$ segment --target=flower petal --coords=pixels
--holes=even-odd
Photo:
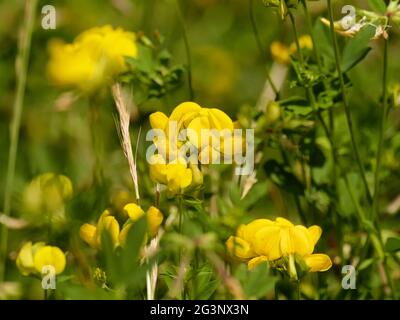
[[[268,262],[269,261],[267,257],[265,256],[259,256],[252,259],[248,262],[248,270],[252,270],[254,268],[258,265],[264,262]]]
[[[258,254],[267,256],[269,260],[274,260],[278,259],[282,256],[280,248],[280,234],[281,228],[277,226],[268,226],[263,228],[256,232],[254,239],[253,245],[254,247],[254,251]]]
[[[226,242],[226,246],[229,253],[233,256],[246,260],[252,258],[256,254],[252,251],[249,243],[239,237],[231,236]]]
[[[156,113],[152,113],[149,118],[150,124],[153,129],[158,129],[165,130],[167,126],[168,122],[168,118],[164,113],[160,112],[154,112]]]
[[[311,254],[313,255],[306,256],[304,259],[307,265],[310,269],[309,271],[312,272],[323,272],[328,270],[331,268],[332,264],[330,257],[324,254]]]
[[[322,229],[318,226],[315,225],[308,228],[309,236],[313,246],[315,246],[318,241],[319,240],[322,233]]]

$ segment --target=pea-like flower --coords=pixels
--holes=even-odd
[[[227,114],[220,110],[215,108],[203,108],[199,105],[193,102],[184,102],[177,106],[168,118],[163,112],[157,112],[150,115],[150,123],[153,129],[160,129],[164,134],[162,137],[158,136],[153,140],[159,151],[165,159],[174,160],[183,155],[179,148],[186,142],[198,150],[199,159],[201,163],[210,163],[210,158],[205,156],[213,152],[213,156],[219,153],[224,141],[224,137],[233,137],[234,123]],[[187,141],[182,141],[178,138],[185,131],[187,136]]]
[[[146,215],[147,225],[147,232],[148,236],[152,237],[156,236],[162,223],[163,219],[163,215],[161,211],[156,207],[152,206],[148,209],[146,214],[141,207],[134,203],[130,203],[124,206],[124,211],[130,218],[121,231],[119,239],[122,246],[125,244],[127,235],[130,229],[134,227],[134,223],[142,217]]]
[[[91,93],[96,90],[109,83],[117,76],[127,70],[127,66],[125,62],[125,57],[136,57],[138,52],[135,33],[126,31],[121,28],[114,28],[106,24],[106,26],[92,28],[83,32],[71,43],[65,43],[61,40],[56,39],[51,41],[49,45],[50,60],[47,67],[48,74],[53,83],[59,86],[78,89],[86,93]]]
[[[258,219],[246,225],[242,225],[238,228],[236,236],[232,236],[227,240],[226,245],[230,254],[248,263],[248,268],[251,269],[257,265],[265,261],[272,262],[279,262],[273,265],[284,265],[290,276],[298,277],[294,264],[294,259],[306,265],[309,272],[326,271],[331,267],[332,263],[328,255],[322,254],[314,254],[314,248],[320,237],[322,232],[321,228],[315,225],[308,228],[301,225],[295,225],[283,218],[278,218],[274,221],[263,219]]]
[[[184,158],[179,158],[167,164],[165,160],[161,154],[152,156],[150,160],[150,175],[153,181],[167,186],[167,188],[171,195],[180,194],[188,187],[191,185],[193,176],[192,171],[189,167]]]
[[[133,227],[135,222],[143,216],[146,215],[147,221],[147,226],[148,230],[147,233],[150,237],[154,237],[157,234],[163,220],[163,215],[160,210],[153,206],[148,209],[146,213],[142,210],[142,208],[134,203],[129,203],[124,206],[124,211],[125,215],[128,219],[121,228],[117,220],[108,209],[104,211],[98,220],[97,225],[93,225],[87,223],[81,226],[80,231],[80,237],[90,246],[95,249],[101,249],[102,232],[107,232],[109,235],[114,247],[120,246],[124,246],[128,231]]]
[[[26,217],[36,223],[38,222],[48,222],[48,217],[50,216],[53,222],[59,222],[64,220],[65,202],[71,198],[73,194],[73,189],[72,184],[69,178],[65,176],[52,173],[45,173],[34,178],[25,188],[23,193],[22,202],[23,211],[26,215]]]
[[[30,241],[25,243],[22,247],[19,252],[16,260],[16,264],[18,268],[23,275],[38,274],[42,274],[43,267],[50,266],[54,268],[56,274],[60,274],[64,271],[66,264],[66,258],[64,252],[60,248],[53,246],[46,245],[44,242],[38,242],[33,244]]]

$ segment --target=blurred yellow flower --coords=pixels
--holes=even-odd
[[[50,41],[49,46],[50,59],[47,68],[49,77],[57,86],[76,88],[86,93],[90,93],[109,83],[118,75],[126,71],[127,67],[125,61],[125,57],[137,57],[136,35],[134,33],[125,31],[121,28],[114,28],[109,25],[105,26],[92,28],[81,33],[73,42],[69,44],[57,39]]]
[[[331,267],[332,263],[329,257],[324,254],[313,254],[314,248],[321,235],[322,231],[319,226],[312,226],[308,228],[301,225],[294,225],[289,221],[283,218],[278,218],[274,221],[263,219],[258,219],[246,225],[242,225],[238,228],[236,236],[231,236],[226,243],[227,249],[230,254],[244,261],[247,261],[250,270],[260,263],[267,261],[274,261],[284,258],[289,258],[288,272],[293,266],[293,259],[298,259],[305,262],[310,272],[325,271]]]
[[[63,251],[57,247],[47,245],[43,242],[38,242],[34,244],[31,242],[26,242],[22,247],[19,252],[16,260],[16,264],[18,268],[23,275],[27,275],[37,273],[42,273],[43,267],[49,265],[54,267],[56,274],[60,274],[64,271],[66,264],[66,259],[65,255]]]
[[[125,225],[121,231],[119,239],[120,243],[122,246],[125,244],[127,235],[129,231],[134,225],[135,222],[145,215],[147,222],[147,233],[151,238],[156,236],[162,223],[163,219],[163,215],[161,211],[156,207],[152,206],[148,209],[146,214],[141,207],[134,203],[129,203],[124,207],[124,211],[129,215],[130,221],[129,223],[125,223]]]
[[[87,223],[81,226],[80,231],[80,237],[93,248],[98,249],[101,247],[101,238],[103,232],[107,232],[109,235],[115,248],[119,245],[119,239],[120,229],[119,224],[115,217],[110,214],[109,210],[105,210],[99,218],[96,226]]]
[[[145,213],[141,207],[134,203],[129,203],[124,206],[123,210],[125,215],[128,219],[121,228],[116,218],[111,214],[109,210],[104,211],[98,220],[97,225],[87,224],[89,223],[83,224],[80,228],[80,238],[84,241],[91,247],[95,249],[101,249],[102,232],[107,232],[111,240],[114,247],[121,246],[125,244],[127,233],[137,220],[139,220],[142,216],[146,215],[147,221],[148,233],[150,237],[154,237],[156,235],[163,220],[163,215],[160,210],[154,207],[150,207],[146,213]]]
[[[43,268],[44,267],[49,265],[54,267],[56,274],[60,274],[64,271],[66,264],[66,259],[65,255],[58,247],[52,246],[44,246],[37,250],[34,256],[34,266],[38,272],[42,272]]]
[[[48,215],[51,215],[52,222],[64,220],[64,214],[65,202],[72,197],[73,191],[72,183],[68,177],[52,173],[45,173],[34,178],[25,188],[23,193],[22,202],[23,210],[26,216],[35,222],[41,221],[39,217],[43,217],[44,221],[48,222]]]
[[[270,50],[273,59],[277,62],[281,64],[289,64],[290,62],[290,57],[291,53],[289,49],[286,45],[279,41],[274,41],[271,43]]]
[[[270,47],[270,51],[272,56],[275,61],[281,64],[290,64],[290,60],[292,55],[294,55],[297,51],[297,43],[293,42],[288,46],[283,43],[278,41],[273,41]],[[303,35],[299,37],[299,44],[301,49],[305,49],[312,50],[313,48],[313,44],[311,36],[307,35]]]

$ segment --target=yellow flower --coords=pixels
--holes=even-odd
[[[37,242],[33,246],[31,240],[23,245],[19,252],[16,260],[16,264],[18,268],[23,275],[28,275],[35,272],[35,269],[33,259],[34,254],[36,253],[38,249],[46,245],[45,244],[44,242]]]
[[[257,219],[246,225],[242,225],[238,228],[236,236],[231,236],[226,243],[227,248],[231,255],[236,256],[237,258],[246,260],[257,256],[254,249],[254,237],[257,232],[261,229],[267,226],[273,225],[273,221],[266,219]]]
[[[134,33],[125,31],[119,27],[115,29],[108,25],[105,26],[92,28],[82,33],[70,44],[65,43],[60,40],[54,40],[49,43],[50,60],[47,67],[48,74],[51,80],[57,85],[64,87],[69,87],[76,88],[84,92],[92,92],[97,89],[110,82],[118,75],[126,71],[127,67],[125,61],[125,57],[137,57],[136,35]]]
[[[303,35],[299,37],[299,44],[301,49],[305,49],[312,50],[313,48],[313,43],[312,39],[310,35]],[[297,52],[297,46],[295,42],[293,42],[290,46],[290,52],[293,54]]]
[[[60,274],[64,271],[66,264],[66,259],[65,255],[58,247],[50,246],[44,246],[37,250],[34,256],[34,265],[36,270],[41,273],[44,267],[48,265],[54,267],[56,274]]]
[[[146,214],[141,207],[133,203],[129,203],[124,207],[124,211],[129,215],[130,219],[130,223],[126,223],[121,232],[119,237],[119,241],[122,246],[125,244],[127,235],[129,231],[134,225],[135,222],[145,215],[147,220],[147,226],[148,232],[147,232],[150,237],[155,237],[158,232],[163,220],[163,215],[161,211],[156,207],[152,206],[148,209]]]
[[[26,213],[32,216],[37,216],[45,214],[50,214],[60,216],[62,217],[64,213],[64,207],[65,201],[71,198],[73,193],[72,183],[69,178],[63,175],[59,175],[52,173],[45,173],[34,178],[25,189],[23,195],[23,206]]]
[[[158,140],[156,139],[155,143],[163,155],[174,159],[178,158],[177,149],[183,144],[180,140],[178,144],[178,134],[184,129],[188,129],[187,134],[187,138],[190,143],[199,150],[199,155],[205,149],[207,153],[210,148],[214,148],[211,137],[212,130],[222,133],[232,133],[234,128],[233,121],[221,110],[214,108],[203,108],[199,105],[193,102],[183,102],[174,109],[169,118],[161,112],[153,113],[150,117],[150,123],[153,129],[159,129],[163,130],[167,141],[163,139]],[[202,133],[209,137],[209,139],[201,139]],[[176,146],[170,146],[169,143],[171,139]],[[159,146],[163,143],[167,144],[165,148]],[[163,148],[167,150],[163,154]]]
[[[43,242],[38,242],[32,245],[32,242],[26,242],[22,247],[19,252],[16,260],[16,264],[18,268],[23,275],[27,275],[35,273],[41,273],[44,266],[50,265],[54,267],[56,274],[62,273],[64,271],[66,264],[66,258],[64,253],[57,247],[52,246],[48,246]]]
[[[152,206],[148,209],[147,214],[148,231],[151,238],[152,237],[156,236],[161,225],[163,220],[163,215],[161,211],[157,208],[153,206]]]
[[[308,228],[301,225],[294,225],[289,221],[283,218],[278,218],[274,221],[263,219],[256,220],[246,225],[242,225],[238,228],[236,237],[230,237],[226,243],[228,251],[234,256],[248,262],[249,269],[253,268],[260,263],[267,261],[275,261],[282,258],[288,257],[290,264],[287,269],[293,268],[293,260],[295,257],[304,261],[308,267],[310,272],[325,271],[331,267],[332,263],[329,257],[323,254],[313,254],[314,248],[321,235],[322,231],[319,226],[312,226]]]
[[[153,181],[157,183],[163,184],[167,186],[168,190],[171,194],[177,194],[182,193],[184,189],[188,187],[192,182],[192,170],[188,168],[188,166],[184,158],[179,158],[167,164],[164,158],[160,154],[152,156],[150,163],[150,175]]]
[[[290,57],[291,53],[289,48],[284,44],[278,41],[273,41],[270,47],[270,51],[272,56],[274,60],[281,64],[285,65],[290,63]]]
[[[290,64],[291,58],[297,51],[297,46],[296,42],[292,42],[289,47],[286,45],[278,41],[273,41],[270,47],[270,51],[272,56],[274,60],[281,64],[285,65]],[[305,49],[312,50],[313,48],[313,44],[311,36],[307,35],[303,35],[299,37],[299,44],[301,49]]]
[[[129,203],[124,206],[124,212],[126,212],[131,220],[135,222],[136,221],[138,220],[145,214],[142,208],[136,204],[134,203]]]
[[[89,224],[85,224],[81,226],[80,231],[80,237],[93,248],[98,249],[101,247],[101,238],[103,232],[107,232],[109,235],[115,248],[119,245],[119,239],[120,229],[119,224],[115,217],[111,215],[109,211],[105,210],[99,218],[96,226]]]

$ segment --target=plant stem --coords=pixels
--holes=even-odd
[[[322,63],[320,54],[318,48],[315,44],[316,44],[313,28],[311,16],[308,9],[307,0],[302,0],[303,7],[306,19],[309,32],[313,45],[313,49],[315,56],[318,68],[318,69],[322,74]]]
[[[19,134],[24,101],[27,75],[32,35],[33,31],[35,14],[38,0],[27,0],[25,6],[25,23],[21,35],[16,62],[16,73],[17,83],[16,94],[13,108],[14,112],[11,124],[10,141],[10,147],[8,157],[8,165],[5,186],[4,205],[3,209],[6,216],[10,215],[11,207],[11,200],[14,181],[19,138]],[[6,224],[1,224],[0,259],[0,283],[4,281],[7,254],[8,240],[8,230]]]
[[[299,56],[299,60],[302,66],[304,67],[304,60],[303,55],[301,50],[301,46],[300,46],[298,33],[295,19],[293,14],[292,11],[289,10],[288,14],[292,25],[295,38],[295,41],[297,49]]]
[[[253,31],[254,36],[257,43],[258,48],[263,61],[267,68],[266,54],[266,50],[265,52],[262,44],[257,26],[255,19],[253,8],[253,0],[249,0],[249,15]],[[279,91],[273,81],[270,75],[269,70],[267,70],[267,79],[271,86],[271,87],[277,97],[279,95]]]
[[[104,147],[103,134],[102,136],[103,129],[101,126],[101,111],[94,96],[89,98],[89,119],[91,139],[94,155],[95,153],[94,172],[93,170],[94,184],[97,186],[102,186],[104,181],[103,163],[104,153]]]
[[[182,233],[182,229],[183,215],[183,197],[181,194],[178,198],[179,211],[178,230],[180,234]]]
[[[344,80],[342,71],[338,44],[334,28],[332,1],[331,0],[327,0],[328,6],[330,24],[330,28],[331,36],[333,44],[335,56],[335,62],[340,84],[341,93],[348,127],[350,135],[351,143],[353,151],[361,177],[366,193],[367,198],[369,203],[372,204],[372,197],[369,189],[363,164],[362,163],[355,137],[348,100],[346,94]]]
[[[372,216],[373,220],[377,218],[379,213],[379,204],[380,182],[380,173],[384,140],[385,127],[388,108],[387,97],[387,88],[388,60],[388,40],[384,40],[383,78],[383,107],[382,105],[380,124],[378,136],[378,147],[376,157],[376,163],[374,185],[375,185],[374,190],[373,203]]]
[[[179,0],[176,0],[176,4],[178,15],[178,17],[182,27],[184,44],[186,53],[188,68],[188,82],[189,96],[191,101],[193,101],[195,97],[194,96],[193,84],[192,77],[192,62],[190,48],[187,32],[187,29],[185,21],[180,2]]]

